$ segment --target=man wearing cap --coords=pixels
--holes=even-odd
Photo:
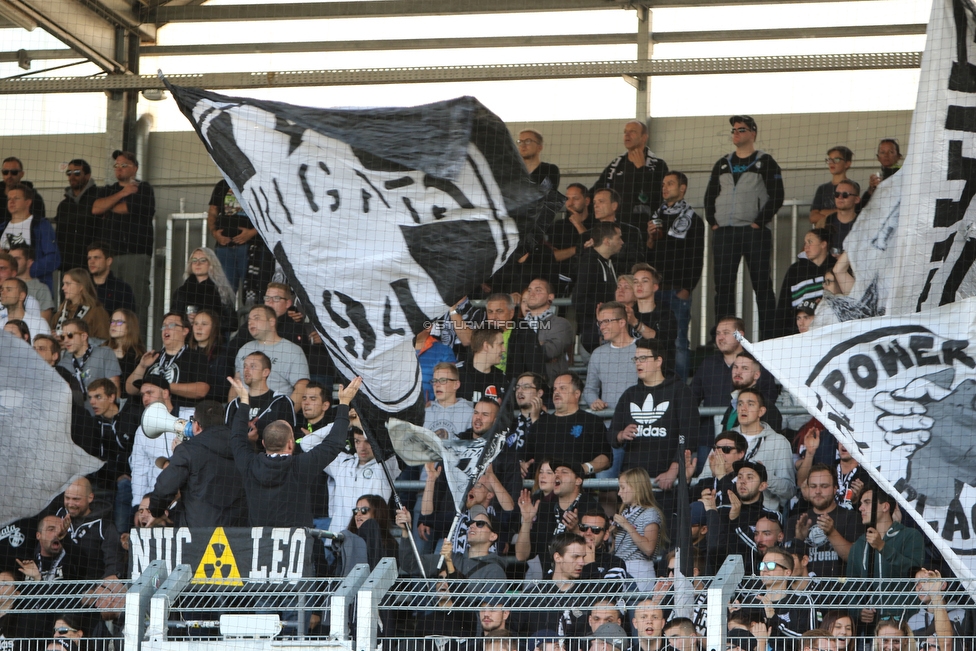
[[[736,150],[717,160],[713,168],[705,194],[706,219],[713,230],[715,298],[715,315],[735,314],[737,270],[741,259],[745,258],[759,308],[761,337],[765,339],[774,336],[776,303],[770,271],[770,263],[773,246],[770,224],[785,200],[781,169],[769,153],[756,149],[757,125],[751,116],[733,116],[728,120],[732,126],[732,141]]]
[[[726,640],[726,651],[757,651],[758,647],[758,640],[750,631],[740,628],[729,630]]]
[[[629,642],[629,638],[626,632],[619,623],[608,622],[601,625],[590,637],[589,651],[624,651]]]
[[[523,490],[518,501],[521,517],[521,523],[515,548],[516,558],[522,562],[539,555],[544,577],[551,568],[552,557],[548,552],[555,537],[567,532],[579,535],[580,518],[585,514],[597,511],[601,508],[599,501],[592,493],[582,491],[583,472],[578,463],[554,461],[549,463],[555,474],[554,486],[551,500],[534,502],[528,490]]]
[[[136,179],[139,167],[135,153],[117,150],[112,153],[116,183],[101,188],[92,206],[92,214],[102,218],[102,236],[113,248],[113,271],[123,281],[129,284],[134,293],[140,322],[146,329],[150,294],[149,282],[153,249],[155,205],[154,191],[150,183]]]
[[[444,557],[444,565],[448,570],[448,578],[504,580],[506,576],[504,559],[490,550],[499,538],[497,521],[484,506],[476,505],[468,509],[467,550],[462,553],[452,550],[452,541],[445,539],[439,554],[425,554],[421,556],[425,577],[435,576],[441,558]],[[409,576],[420,577],[421,575],[416,556],[405,536],[401,536],[399,543],[399,559],[401,569]],[[396,524],[411,531],[411,512],[404,508],[396,513]]]
[[[808,299],[801,302],[795,309],[795,320],[796,328],[798,333],[805,333],[810,330],[815,317],[815,313],[818,301],[810,299]]]
[[[707,541],[709,575],[730,554],[740,554],[747,563],[746,571],[754,573],[756,557],[755,526],[761,517],[780,518],[777,513],[764,507],[763,491],[767,488],[768,475],[764,465],[745,460],[734,463],[733,470],[736,474],[735,491],[727,493],[728,504],[717,505],[715,501],[715,490],[703,489],[701,500],[705,507],[710,534]]]
[[[619,217],[621,222],[636,227],[643,233],[653,213],[662,202],[662,185],[664,176],[668,171],[667,163],[656,156],[647,146],[649,133],[646,125],[643,121],[631,120],[624,125],[623,142],[627,152],[617,157],[608,165],[592,188],[594,194],[598,189],[607,188],[615,190],[620,196],[620,204]]]
[[[141,424],[135,433],[130,462],[132,473],[132,504],[133,510],[137,508],[143,496],[153,491],[157,479],[162,469],[162,463],[157,463],[158,460],[166,461],[170,458],[176,438],[176,433],[166,430],[156,438],[150,439],[144,432]],[[170,384],[164,376],[156,374],[150,374],[137,381],[137,387],[144,408],[158,402],[163,404],[168,412],[175,417],[187,420],[193,416],[193,407],[174,407],[170,391]]]

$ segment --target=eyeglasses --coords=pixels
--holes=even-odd
[[[122,163],[124,164],[117,164],[113,165],[114,169],[123,169],[127,168],[132,167],[132,165],[127,163]]]
[[[491,525],[488,521],[480,520],[473,520],[470,524],[475,527],[480,528],[487,528],[494,531]]]
[[[23,170],[2,170],[2,174],[3,176],[20,174]]]
[[[371,512],[371,506],[364,506],[362,507],[353,507],[352,510],[353,515],[360,514],[365,515]]]
[[[715,451],[720,451],[725,454],[729,454],[736,450],[735,446],[719,446],[718,445],[714,446]]]
[[[452,378],[435,378],[431,380],[432,384],[436,385],[440,385],[458,381]]]
[[[54,634],[66,635],[70,633],[78,632],[78,629],[76,629],[64,626],[65,627],[54,627]]]
[[[538,141],[537,141],[533,139],[520,139],[516,141],[518,145],[527,144],[538,144]]]
[[[588,525],[580,524],[579,528],[581,532],[591,532],[596,535],[600,534],[607,530],[607,528],[603,526]]]
[[[80,176],[84,173],[83,170],[68,170],[65,172],[66,176]]]
[[[263,299],[265,303],[270,303],[268,302],[275,303],[282,302],[288,300],[284,297],[264,295]]]
[[[112,320],[111,322],[110,320],[110,325],[123,325],[127,324],[125,320]]]
[[[847,192],[843,192],[836,191],[832,194],[836,198],[843,198],[845,199],[855,195],[855,193]]]
[[[167,324],[163,324],[160,329],[163,331],[181,328],[183,327],[181,324],[171,323]]]
[[[773,571],[779,568],[788,570],[789,568],[780,564],[778,564],[772,561],[763,561],[759,563],[758,567],[760,571]]]
[[[749,132],[752,129],[741,127],[739,128],[733,128],[730,133],[734,135],[734,134],[738,133],[740,134]]]
[[[190,263],[193,264],[200,264],[207,263],[210,261],[205,257],[200,257],[196,258],[190,258]]]
[[[631,361],[635,363],[643,363],[656,358],[650,355],[643,355],[639,356],[632,357]]]
[[[844,162],[847,160],[841,157],[828,157],[823,160],[828,164],[828,165],[832,163],[837,164]]]
[[[624,319],[618,318],[611,318],[613,319],[609,319],[599,320],[597,322],[598,326],[600,326],[612,323],[616,321],[619,321]]]

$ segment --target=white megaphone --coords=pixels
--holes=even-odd
[[[146,436],[151,439],[155,439],[165,432],[174,432],[182,441],[193,437],[193,421],[175,417],[168,411],[163,403],[158,402],[150,405],[144,410],[141,420],[141,425]]]

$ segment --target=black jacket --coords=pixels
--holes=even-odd
[[[272,527],[301,527],[312,526],[313,517],[310,498],[310,488],[313,484],[313,480],[344,448],[349,424],[348,417],[348,406],[340,404],[330,435],[311,451],[295,456],[273,456],[253,450],[247,438],[248,424],[248,410],[239,409],[233,418],[231,442],[235,464],[243,478],[251,526]]]
[[[615,300],[618,274],[627,272],[618,269],[601,256],[594,248],[585,250],[580,260],[572,302],[576,310],[579,336],[581,343],[587,351],[591,351],[599,345],[602,338],[596,320],[598,304]]]
[[[56,230],[56,241],[62,257],[60,268],[62,272],[77,268],[87,269],[87,246],[93,242],[102,240],[102,220],[91,213],[92,206],[98,195],[98,188],[93,182],[79,197],[67,196],[71,189],[66,189],[65,196],[58,205],[55,218]]]
[[[243,481],[235,465],[231,447],[231,429],[224,425],[210,427],[176,447],[167,466],[158,477],[150,499],[149,509],[155,517],[161,516],[179,490],[181,497],[182,511],[177,526],[198,527],[228,526],[233,527],[246,526],[248,520]]]
[[[187,308],[193,306],[197,312],[203,309],[210,309],[220,316],[223,332],[231,332],[234,319],[234,315],[231,307],[225,305],[222,301],[218,288],[210,277],[200,283],[192,274],[184,280],[183,284],[178,287],[174,294],[171,310],[183,314],[187,314]]]

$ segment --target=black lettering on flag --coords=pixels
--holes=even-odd
[[[215,160],[223,162],[221,168],[238,190],[242,190],[248,181],[256,175],[256,171],[252,163],[237,144],[234,137],[233,120],[229,113],[222,112],[209,123],[204,141],[209,145],[211,155]],[[198,124],[205,124],[206,113],[201,118]],[[208,112],[217,109],[209,109]]]
[[[850,438],[853,438],[853,429],[848,417],[831,411],[828,415],[828,419],[835,424],[840,432],[844,435]],[[868,446],[861,446],[859,443],[859,448],[864,449]]]
[[[952,365],[956,360],[971,369],[976,368],[976,361],[964,352],[971,343],[967,340],[950,340],[942,343],[943,364],[948,365]]]
[[[333,189],[326,192],[327,195],[333,197],[334,201],[332,205],[330,205],[330,211],[334,212],[339,209],[340,205],[340,196],[338,190]]]
[[[966,212],[976,191],[976,160],[962,155],[962,141],[953,139],[949,143],[947,180],[964,180],[966,184],[957,202],[950,199],[937,199],[934,223],[935,228],[946,228],[960,221]]]
[[[932,365],[939,365],[941,362],[938,355],[926,355],[927,352],[931,352],[934,344],[934,338],[926,336],[911,336],[909,342],[909,347],[914,354],[916,361],[919,366]]]
[[[409,197],[402,197],[402,201],[409,211],[414,222],[417,224],[421,223],[420,217],[418,212],[413,206],[411,201]]]
[[[323,162],[321,160],[318,164],[319,168],[323,171],[328,175],[331,175],[331,172],[327,165]]]
[[[414,183],[414,179],[410,176],[405,176],[400,178],[386,181],[384,183],[384,187],[389,190],[392,190],[411,185]]]
[[[948,130],[970,132],[976,132],[976,107],[949,105],[947,111],[946,123],[945,128]]]
[[[319,212],[319,206],[315,200],[312,190],[307,181],[307,176],[308,164],[302,164],[299,168],[298,172],[303,191],[310,208],[315,212]]]
[[[949,89],[956,91],[968,93],[976,93],[976,67],[968,62],[968,53],[967,49],[968,39],[967,33],[968,27],[968,18],[964,0],[953,0],[953,16],[956,33],[956,39],[957,61],[953,62],[949,80]]]
[[[439,220],[445,217],[447,210],[445,207],[441,207],[433,204],[432,211],[435,220]]]
[[[331,306],[332,294],[329,290],[324,290],[322,295],[323,305],[327,311],[330,317],[339,327],[344,329],[349,327],[350,323],[335,311],[333,307]]]
[[[251,191],[254,205],[257,207],[260,214],[260,218],[265,225],[266,230],[268,228],[268,224],[280,234],[281,232],[270,215],[270,203],[263,188],[259,187],[261,197],[258,196],[253,187],[252,187]],[[264,200],[263,205],[262,204],[261,198]]]
[[[414,297],[407,279],[399,279],[390,283],[396,297],[414,335],[420,334],[426,327],[427,317],[420,308]]]
[[[501,230],[502,246],[502,257],[507,260],[509,253],[511,247],[505,229],[504,221],[495,203],[488,186],[480,170],[469,154],[467,160],[481,185],[493,218],[498,224]],[[452,301],[447,304],[453,304]]]
[[[374,190],[379,198],[384,204],[388,208],[390,208],[390,205],[385,198],[380,190],[370,181],[368,177],[358,170],[354,170],[357,176],[358,176],[369,185],[370,188]]]
[[[286,218],[289,224],[294,224],[290,211],[285,204],[284,198],[281,192],[276,178],[271,180],[272,181],[277,197],[278,201],[285,213]]]
[[[424,184],[425,188],[433,188],[441,191],[452,197],[459,206],[464,209],[474,209],[475,207],[458,186],[449,180],[428,174],[424,175]]]
[[[911,357],[905,349],[896,341],[892,341],[889,348],[887,350],[881,345],[874,346],[874,350],[882,366],[889,377],[892,377],[898,373],[898,363],[900,362],[906,370],[913,367],[914,363]]]
[[[406,332],[401,328],[393,329],[391,326],[391,310],[392,312],[391,303],[389,297],[386,297],[385,300],[383,321],[384,331],[384,335],[388,337],[393,335],[404,336]]]
[[[361,194],[363,207],[362,209],[364,213],[369,213],[370,210],[369,201],[372,195],[365,189],[361,189]]]
[[[951,271],[946,281],[940,303],[942,305],[954,302],[956,293],[972,266],[976,260],[976,240],[972,239],[968,239],[964,245],[960,255],[955,262]]]
[[[834,369],[824,378],[822,385],[827,391],[849,409],[853,407],[854,403],[844,392],[846,385],[846,380],[840,370]]]
[[[485,220],[471,222],[467,221],[438,222],[411,226],[400,225],[401,233],[413,260],[423,268],[437,288],[439,294],[445,305],[452,305],[491,275],[497,252],[497,247],[489,225]]]
[[[958,499],[953,499],[949,505],[947,513],[945,526],[941,534],[944,539],[950,541],[954,538],[957,531],[960,535],[961,539],[966,540],[970,539],[970,527],[963,507]]]
[[[349,319],[348,321],[340,315],[331,304],[333,293],[326,289],[323,293],[323,305],[334,322],[341,328],[347,328],[351,325],[356,328],[362,340],[363,346],[362,356],[365,361],[376,347],[376,334],[369,322],[363,304],[343,293],[336,291],[335,295],[344,306],[346,315]],[[346,349],[349,353],[358,358],[354,345],[354,340],[350,337],[343,337],[347,344]]]
[[[297,126],[276,114],[276,125],[274,130],[289,136],[289,156],[302,144],[303,140],[304,128]]]

